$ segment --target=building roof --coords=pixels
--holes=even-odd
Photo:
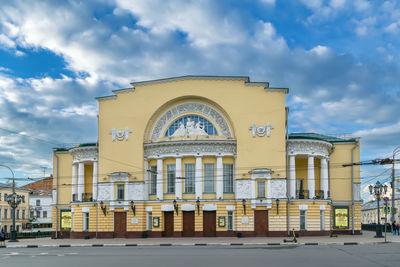
[[[356,142],[356,138],[342,138],[330,136],[314,133],[293,133],[289,134],[289,139],[304,139],[317,140],[324,141],[332,143],[343,143],[349,142],[347,143],[352,143]]]
[[[361,208],[362,211],[367,210],[372,210],[377,208],[377,201],[371,201],[364,203]],[[382,199],[379,203],[379,207],[382,208],[383,208],[385,204],[383,200]],[[399,196],[394,199],[396,200],[400,200],[400,196]],[[391,201],[389,201],[388,205],[391,206]]]
[[[62,147],[54,148],[52,149],[56,152],[59,152],[68,151],[74,148],[85,147],[97,146],[97,143],[81,143],[83,144],[79,144],[72,147]]]
[[[0,189],[12,189],[12,185],[11,184],[1,183],[0,184]],[[28,190],[27,190],[21,187],[17,187],[16,185],[15,189],[21,191],[30,191]]]
[[[53,177],[51,175],[50,177],[42,179],[38,181],[33,182],[24,186],[21,187],[24,189],[26,189],[32,191],[32,195],[41,196],[51,196],[52,194]]]
[[[172,77],[168,78],[143,81],[135,82],[131,82],[132,88],[126,88],[112,91],[115,95],[106,96],[100,97],[96,97],[97,101],[116,99],[116,95],[121,93],[134,92],[135,86],[139,86],[157,84],[162,83],[182,81],[189,80],[207,80],[230,81],[243,81],[246,86],[260,86],[264,87],[264,90],[268,92],[282,92],[286,94],[289,92],[289,88],[280,88],[270,87],[268,82],[251,82],[249,76],[218,76],[196,75],[186,75],[184,76]]]

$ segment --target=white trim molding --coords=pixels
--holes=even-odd
[[[166,211],[166,212],[170,211],[174,211],[174,206],[171,204],[164,204],[162,205],[161,206],[161,211]]]
[[[217,209],[217,205],[215,204],[204,204],[203,207],[203,211],[216,211]]]
[[[304,204],[303,205],[299,205],[299,210],[308,210],[308,205]]]
[[[181,210],[184,211],[194,211],[195,209],[195,205],[193,204],[182,204],[181,206]]]

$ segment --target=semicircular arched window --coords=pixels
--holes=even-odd
[[[165,133],[165,137],[187,136],[194,135],[218,135],[217,131],[213,124],[203,117],[196,115],[188,115],[183,117],[179,118],[172,123],[170,125]]]

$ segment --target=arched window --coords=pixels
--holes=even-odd
[[[218,135],[217,131],[213,124],[203,117],[196,115],[187,115],[176,120],[172,123],[170,125],[165,133],[165,137],[175,136],[200,135]]]

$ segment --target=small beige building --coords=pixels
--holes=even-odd
[[[7,196],[12,194],[12,187],[8,184],[0,183],[0,228],[4,228],[5,232],[10,232],[12,227],[12,210],[11,206],[7,203]],[[16,209],[15,213],[16,225],[16,231],[19,232],[22,230],[22,224],[28,220],[29,212],[29,190],[18,188],[16,188],[16,194],[22,196],[22,200],[20,204]]]

